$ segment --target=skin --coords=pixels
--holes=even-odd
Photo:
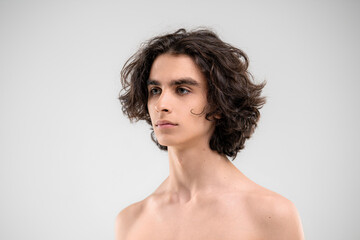
[[[254,240],[258,239],[295,240],[304,239],[301,222],[296,208],[292,202],[276,193],[262,187],[251,181],[224,156],[210,149],[208,143],[214,128],[213,122],[206,120],[204,114],[200,114],[206,105],[207,83],[203,75],[190,56],[183,55],[162,54],[156,58],[151,69],[148,88],[149,93],[148,107],[156,137],[160,144],[168,146],[169,166],[169,175],[159,187],[147,198],[131,205],[121,211],[116,218],[115,229],[116,240],[169,240],[189,240],[193,239],[202,240],[230,240],[241,239]],[[164,127],[155,124],[160,120],[167,120],[177,125]]]

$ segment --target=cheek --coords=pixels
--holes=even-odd
[[[201,107],[197,106],[199,107],[189,108],[188,110],[187,117],[192,123],[193,128],[195,128],[201,131],[205,131],[210,128],[211,128],[212,124],[212,122],[207,120],[205,117],[206,117],[206,109],[203,107]]]
[[[147,110],[151,120],[152,122],[153,116],[153,107],[151,103],[148,103],[147,106]]]
[[[205,113],[205,108],[207,104],[207,100],[202,97],[199,97],[192,99],[189,101],[183,102],[180,104],[186,105],[186,108],[190,114],[194,116],[199,115],[204,115],[205,117],[204,111]]]

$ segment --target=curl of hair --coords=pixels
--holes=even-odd
[[[254,84],[252,74],[248,71],[249,61],[247,55],[241,50],[224,42],[213,32],[207,29],[202,29],[191,31],[180,29],[175,32],[155,37],[144,43],[136,53],[127,60],[121,71],[121,81],[123,88],[119,95],[123,113],[132,121],[144,120],[151,125],[151,121],[147,106],[148,95],[147,82],[152,64],[157,56],[167,53],[176,55],[185,54],[191,57],[200,69],[207,80],[208,85],[206,119],[210,121],[215,121],[215,129],[209,143],[211,149],[235,159],[238,152],[244,148],[246,139],[250,138],[260,117],[259,109],[265,104],[265,98],[261,96],[261,92],[266,83]],[[167,150],[166,146],[160,145],[156,139],[153,130],[150,137],[160,149]]]

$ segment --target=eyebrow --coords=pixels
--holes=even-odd
[[[191,78],[179,78],[181,79],[172,80],[169,85],[171,86],[178,85],[185,85],[200,86],[199,82]],[[146,81],[148,86],[151,85],[159,86],[161,85],[159,81],[150,79]]]

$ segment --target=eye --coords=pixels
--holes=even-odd
[[[182,95],[184,95],[189,93],[191,92],[187,89],[180,87],[178,89],[177,87],[177,92]]]
[[[158,88],[153,88],[149,90],[151,96],[152,95],[156,95],[160,93],[162,91]]]

